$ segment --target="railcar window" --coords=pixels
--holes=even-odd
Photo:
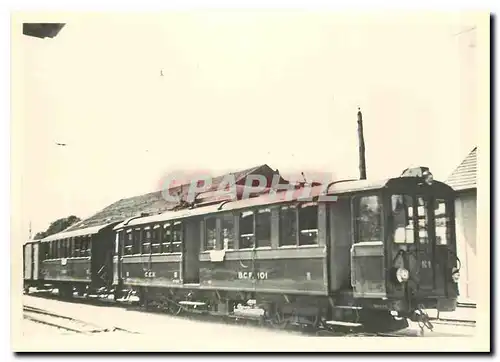
[[[434,212],[436,233],[436,245],[448,245],[449,241],[451,229],[449,213],[446,201],[438,198],[435,202],[436,203]]]
[[[414,215],[414,197],[407,195],[392,195],[391,200],[392,208],[393,228],[394,232],[393,239],[395,243],[414,243],[414,224],[413,219]]]
[[[44,260],[50,259],[50,243],[42,243],[40,244],[43,249]]]
[[[307,204],[302,204],[299,209],[299,225],[300,229],[299,240],[299,245],[311,245],[318,244],[318,207],[316,203],[309,203]]]
[[[239,222],[240,244],[240,249],[246,249],[254,247],[254,211],[246,211],[241,213],[240,214]]]
[[[256,247],[264,247],[271,246],[271,209],[265,208],[266,209],[261,209],[257,211],[256,218]]]
[[[88,239],[86,252],[86,256],[91,256],[92,242],[92,237],[89,236]]]
[[[72,256],[72,239],[70,238],[69,237],[66,241],[66,256],[67,258]]]
[[[126,232],[126,240],[125,249],[125,255],[132,255],[133,253],[133,242],[132,229],[128,229]]]
[[[61,239],[61,253],[60,257],[62,258],[66,258],[67,252],[67,239],[63,239],[62,241]]]
[[[216,232],[216,218],[214,217],[210,217],[205,220],[205,250],[215,250],[216,248],[216,243],[217,239]]]
[[[160,225],[156,225],[153,227],[152,234],[152,243],[151,247],[152,249],[152,253],[161,253],[161,240],[160,235],[161,237],[160,230],[161,232],[161,227]]]
[[[279,220],[280,226],[280,246],[293,245],[297,245],[297,209],[296,205],[288,205],[286,206],[282,206],[280,210],[280,216]]]
[[[80,256],[83,257],[84,257],[86,253],[87,245],[88,242],[86,237],[82,237],[81,239],[81,243]]]
[[[182,250],[182,245],[183,233],[182,222],[178,221],[173,223],[173,252],[181,252]]]
[[[233,214],[226,214],[221,217],[221,226],[222,224],[221,233],[222,245],[224,250],[230,250],[234,248],[235,237],[234,234],[234,218]]]
[[[172,238],[172,226],[170,223],[166,223],[163,227],[164,228],[163,233],[162,249],[162,253],[168,253],[172,252],[171,248]]]
[[[417,197],[417,203],[418,233],[418,237],[419,243],[425,244],[429,242],[428,230],[428,221],[429,219],[427,203],[425,201],[423,197]]]
[[[124,230],[120,230],[118,233],[118,247],[117,254],[121,254],[122,255],[124,254],[125,238],[125,232]]]
[[[80,248],[81,242],[79,237],[75,237],[74,242],[74,246],[73,257],[79,257],[80,255]]]
[[[356,211],[357,209],[357,238],[356,242],[373,241],[378,241],[382,240],[382,223],[381,204],[379,196],[373,195],[371,196],[365,196],[357,198]]]
[[[135,228],[133,231],[133,254],[140,254],[141,252],[141,229],[139,228]]]
[[[142,248],[142,252],[143,254],[147,254],[151,253],[151,232],[150,227],[145,227],[143,233]]]

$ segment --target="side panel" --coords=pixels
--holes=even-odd
[[[24,280],[31,280],[32,278],[32,244],[25,244],[23,247],[24,258],[23,259],[23,276]]]
[[[46,281],[68,281],[90,283],[91,281],[91,262],[90,257],[79,257],[81,258],[58,259],[46,260],[42,262],[43,266],[43,276]]]
[[[200,284],[202,288],[215,288],[231,290],[242,290],[260,292],[292,293],[297,294],[304,293],[312,293],[320,295],[328,294],[326,268],[326,247],[314,246],[312,247],[302,247],[284,248],[276,250],[272,249],[264,250],[226,251],[224,261],[212,261],[209,253],[205,252],[200,255]]]
[[[175,253],[173,254],[156,254],[124,256],[122,260],[122,274],[124,285],[135,286],[142,285],[160,287],[172,287],[181,285],[181,267],[182,253]]]
[[[353,288],[354,297],[375,298],[382,298],[386,297],[386,280],[384,246],[382,241],[378,242],[363,242],[355,244],[351,247],[351,284]]]

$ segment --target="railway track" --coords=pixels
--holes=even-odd
[[[86,334],[88,335],[98,333],[120,332],[131,333],[136,333],[117,327],[107,327],[99,326],[93,323],[86,322],[81,320],[48,311],[30,306],[23,306],[23,318],[33,322],[42,324],[56,328],[62,331],[77,334]]]
[[[350,337],[418,337],[422,335],[419,331],[411,331],[405,330],[388,333],[367,332],[342,329],[333,330],[324,328],[313,330],[298,328],[286,328],[286,332],[294,332],[311,336]],[[169,314],[172,318],[189,319],[194,319],[207,322],[220,323],[228,323],[249,324],[273,329],[273,327],[263,324],[251,319],[246,320],[235,317],[229,317],[221,318],[214,315],[198,313],[194,313],[186,314],[181,312],[177,315]],[[65,298],[53,294],[35,293],[32,296],[74,303],[101,306],[110,306],[110,304],[116,305],[108,300],[93,297],[91,298],[78,297],[74,298]],[[131,311],[144,312],[165,315],[166,311],[152,308],[147,308],[134,303],[118,305]],[[475,322],[471,321],[462,321],[443,319],[436,319],[432,318],[432,324],[443,325],[450,325],[475,327]],[[110,328],[101,328],[101,330],[97,329],[92,332],[79,332],[82,333],[90,333],[109,332]],[[112,326],[111,330],[129,332]],[[68,318],[57,315],[57,317]]]

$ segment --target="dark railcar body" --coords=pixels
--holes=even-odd
[[[457,295],[456,284],[451,277],[456,261],[452,255],[456,252],[453,217],[453,190],[439,181],[426,185],[419,177],[401,177],[375,182],[365,180],[342,182],[331,185],[313,187],[310,194],[316,207],[311,230],[302,230],[298,210],[293,241],[283,241],[281,209],[292,206],[297,209],[312,203],[300,197],[300,193],[295,191],[292,200],[274,195],[264,195],[245,200],[218,202],[214,205],[129,220],[115,227],[116,232],[113,283],[123,288],[145,288],[185,290],[189,300],[195,291],[214,292],[220,298],[219,292],[235,292],[242,298],[259,295],[316,297],[323,301],[329,298],[331,304],[357,304],[369,309],[409,311],[418,303],[431,308],[452,308]],[[420,195],[429,213],[436,198],[442,198],[447,204],[446,218],[448,245],[437,245],[433,217],[426,219],[425,229],[429,234],[425,242],[420,239],[411,245],[395,245],[391,198],[396,194]],[[269,216],[268,238],[264,247],[256,242],[261,227],[256,216],[263,208]],[[376,201],[378,223],[373,224],[380,230],[362,230],[374,216],[358,205],[364,200]],[[416,288],[407,283],[395,280],[394,275],[403,266],[408,269]],[[253,224],[246,224],[247,235],[241,229],[243,213],[253,214]],[[222,223],[231,221],[232,244],[228,245]],[[301,245],[299,239],[302,234],[316,235],[311,245]],[[404,263],[400,265],[394,262],[400,253],[404,254]],[[336,199],[325,201],[319,197],[333,194]],[[172,225],[178,225],[177,232],[169,231]],[[418,238],[417,226],[410,231]],[[415,216],[414,221],[419,225],[423,222]]]
[[[117,223],[88,228],[64,232],[49,236],[41,241],[46,245],[47,252],[42,263],[42,271],[45,281],[54,285],[63,287],[72,288],[72,287],[97,289],[103,287],[108,287],[112,285],[113,269],[112,261],[113,255],[113,232],[112,227]]]

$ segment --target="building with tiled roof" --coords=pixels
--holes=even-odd
[[[462,162],[453,172],[449,177],[446,182],[448,184],[457,191],[467,190],[476,188],[477,178],[477,147],[474,147],[473,149]]]
[[[460,278],[459,290],[460,294],[459,301],[470,303],[475,303],[477,296],[477,253],[476,249],[477,235],[477,225],[476,221],[477,217],[477,147],[474,147],[461,163],[454,170],[449,177],[446,182],[457,192],[455,204],[455,215],[457,242],[457,253],[461,261],[462,267],[460,274]]]

